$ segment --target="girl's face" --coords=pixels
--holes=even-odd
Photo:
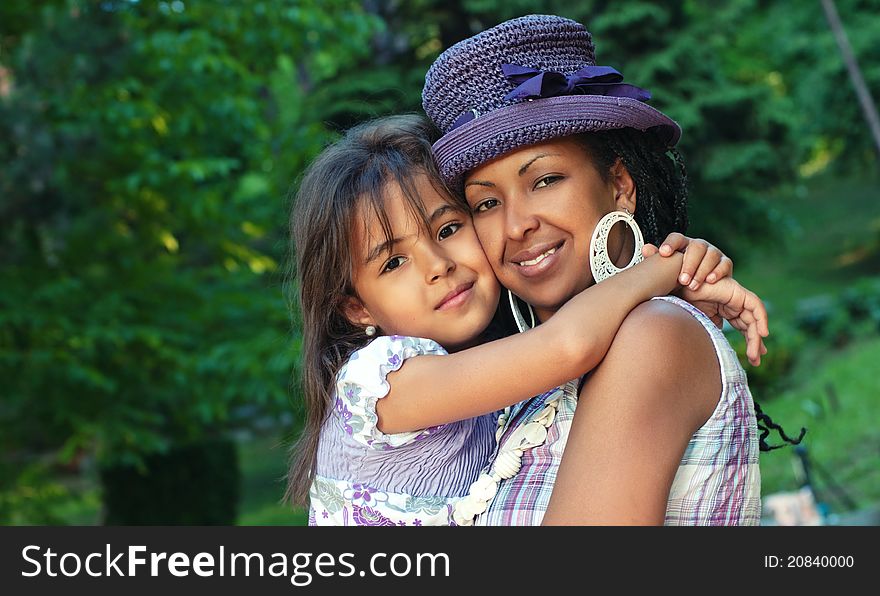
[[[386,335],[405,335],[433,339],[451,351],[474,345],[489,324],[498,304],[500,288],[481,248],[470,217],[435,189],[426,176],[422,175],[416,180],[415,187],[423,202],[431,227],[426,230],[421,219],[411,213],[401,189],[395,185],[390,186],[384,207],[391,227],[392,242],[388,243],[380,222],[371,211],[357,223],[353,238],[353,281],[358,298],[351,298],[347,307],[347,317],[356,324],[377,326]]]
[[[501,284],[532,305],[541,320],[546,320],[573,296],[593,283],[589,265],[589,246],[592,233],[599,219],[611,211],[626,207],[633,213],[635,209],[635,189],[627,170],[618,163],[610,172],[607,181],[600,176],[586,150],[574,138],[568,137],[516,149],[470,172],[465,179],[465,196],[472,211],[474,225],[488,260]],[[627,235],[615,229],[609,239],[609,255],[617,262],[627,248]],[[629,237],[629,256],[632,250],[632,241]]]

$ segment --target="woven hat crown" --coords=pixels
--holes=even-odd
[[[453,187],[460,185],[462,176],[473,169],[516,148],[570,135],[622,128],[630,128],[649,133],[661,146],[671,146],[679,141],[681,128],[667,116],[645,103],[651,97],[648,91],[623,81],[623,75],[611,67],[596,65],[592,36],[585,27],[576,21],[553,15],[530,15],[507,21],[453,45],[439,56],[427,73],[422,95],[423,109],[443,135],[432,147],[441,176]]]
[[[422,95],[424,111],[445,135],[461,115],[476,109],[479,116],[517,101],[503,99],[516,85],[506,80],[500,65],[507,63],[570,75],[582,67],[595,64],[594,48],[591,35],[582,24],[566,18],[549,15],[530,15],[507,21],[457,43],[442,53],[427,72]]]

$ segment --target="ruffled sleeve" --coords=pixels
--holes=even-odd
[[[400,369],[406,359],[421,355],[447,355],[446,350],[435,341],[421,338],[400,336],[381,336],[353,354],[337,375],[335,403],[335,413],[347,434],[366,446],[379,449],[389,449],[410,443],[423,436],[438,431],[443,425],[421,430],[386,435],[377,428],[378,417],[376,413],[376,403],[391,391],[386,378],[389,373]]]

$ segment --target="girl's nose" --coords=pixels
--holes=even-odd
[[[446,276],[454,270],[456,266],[455,261],[449,258],[445,251],[437,249],[431,251],[430,257],[431,261],[427,270],[428,283],[434,283]]]

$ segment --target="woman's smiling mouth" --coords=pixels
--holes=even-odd
[[[529,277],[540,275],[544,273],[559,261],[559,253],[564,244],[564,241],[550,246],[540,246],[534,249],[519,252],[509,261],[516,266],[516,270],[519,274]]]
[[[527,261],[522,261],[516,264],[521,266],[525,266],[536,265],[547,257],[555,253],[558,248],[555,247],[543,253],[542,253],[535,258]]]

